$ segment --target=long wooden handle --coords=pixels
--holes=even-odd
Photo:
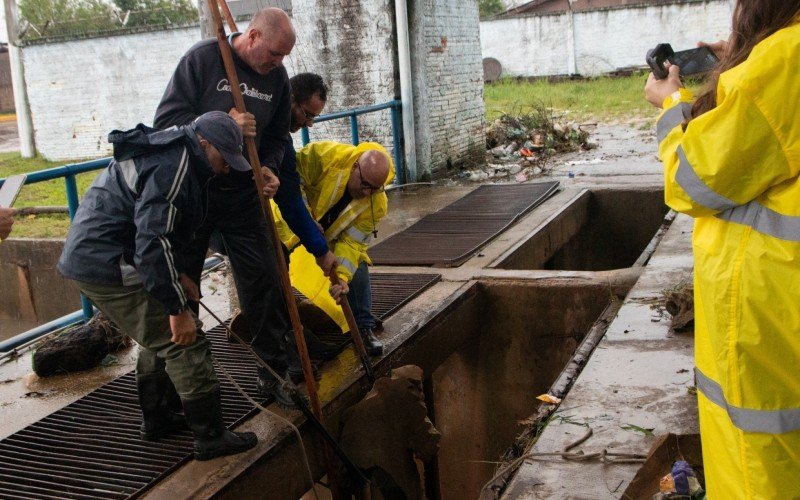
[[[324,419],[302,327],[292,289],[281,241],[278,235],[268,198],[264,193],[265,182],[261,173],[261,167],[254,139],[248,136],[245,140],[248,157],[253,172],[261,207],[273,240],[273,244],[277,259],[277,268],[291,322],[312,409],[319,422],[324,425]],[[207,0],[210,12],[216,28],[217,37],[236,110],[241,113],[247,112],[245,106],[233,60],[230,46],[226,40],[225,31],[219,11],[213,0]],[[323,454],[334,498],[341,498],[341,491],[336,483],[337,476],[330,448],[323,440]],[[233,23],[232,29],[236,29],[232,18],[228,15],[229,23]],[[225,4],[225,0],[218,0],[221,5]]]
[[[346,296],[342,296],[340,304],[352,336],[356,349],[361,361],[370,384],[375,382],[375,376],[362,338],[349,302]],[[339,280],[335,270],[330,273],[330,280],[332,285],[339,285]]]

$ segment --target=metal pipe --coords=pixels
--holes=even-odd
[[[351,143],[356,147],[359,143],[358,125],[357,116],[354,114],[350,116],[351,134]]]
[[[96,160],[61,166],[28,173],[26,179],[25,184],[37,183],[65,177],[69,175],[75,175],[101,169],[108,166],[112,158],[104,158]],[[0,179],[0,187],[5,182],[5,178]]]
[[[413,182],[418,180],[416,150],[414,115],[414,103],[409,36],[409,30],[407,12],[407,2],[403,0],[395,0],[395,10],[397,34],[398,59],[400,78],[404,142],[403,146],[405,159],[405,182]]]
[[[307,145],[310,141],[310,139],[308,127],[303,127],[301,130],[301,137],[303,146]]]
[[[396,173],[395,178],[395,184],[404,184],[406,181],[405,169],[403,168],[401,152],[402,146],[402,130],[400,127],[400,120],[398,107],[396,106],[391,108],[392,133],[393,135],[393,154],[395,165],[395,169]]]
[[[0,353],[10,351],[24,344],[37,339],[49,333],[69,326],[73,324],[81,322],[84,316],[83,310],[79,310],[44,324],[8,339],[0,343]]]
[[[85,314],[83,309],[71,313],[17,335],[0,343],[0,354],[14,349],[49,334],[72,325],[83,322]],[[213,255],[204,261],[204,271],[208,271],[217,267],[224,262],[222,258]]]
[[[4,1],[7,33],[9,41],[9,54],[10,68],[18,132],[20,143],[20,153],[23,158],[31,158],[35,156],[34,131],[24,76],[24,67],[23,54],[19,44],[19,27],[18,11],[15,0]]]

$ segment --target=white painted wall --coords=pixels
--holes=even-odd
[[[102,157],[112,153],[106,137],[112,129],[128,129],[140,122],[151,124],[156,107],[161,98],[177,62],[186,50],[199,40],[199,27],[177,29],[103,38],[96,38],[59,43],[27,46],[23,51],[26,84],[34,126],[36,147],[39,153],[49,160],[66,160]]]
[[[619,9],[608,9],[574,13],[574,42],[578,74],[597,75],[623,67],[644,65],[646,51],[661,42],[670,42],[675,50],[693,48],[698,40],[714,41],[728,37],[732,12],[731,0],[711,0],[702,2]],[[491,21],[480,22],[482,56],[496,58],[502,64],[504,76],[542,76],[570,74],[567,51],[570,35],[566,14],[543,14]]]

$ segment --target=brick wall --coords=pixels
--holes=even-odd
[[[730,0],[709,0],[687,3],[662,5],[658,6],[607,9],[574,13],[574,53],[578,75],[596,75],[623,67],[644,65],[645,52],[660,42],[670,42],[675,50],[693,48],[698,40],[713,41],[727,37],[730,31],[731,5]],[[571,46],[567,14],[544,14],[480,22],[482,56],[497,58],[502,63],[504,76],[538,76],[572,74],[568,51]]]
[[[415,101],[415,120],[417,147],[418,177],[442,177],[460,168],[484,162],[485,149],[483,87],[480,40],[478,30],[478,3],[459,0],[417,0],[410,8],[409,17]]]

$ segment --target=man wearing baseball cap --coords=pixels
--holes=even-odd
[[[194,458],[201,460],[238,453],[253,447],[257,441],[255,434],[228,431],[223,424],[218,380],[214,371],[209,344],[201,329],[202,325],[188,306],[189,302],[199,300],[199,288],[184,272],[183,249],[205,216],[204,192],[211,177],[227,174],[230,170],[247,171],[251,168],[241,153],[242,134],[236,122],[227,113],[216,111],[201,115],[188,125],[159,131],[141,124],[129,131],[114,131],[108,137],[114,148],[114,160],[96,179],[82,200],[69,231],[58,266],[60,273],[75,282],[82,293],[113,322],[141,346],[137,362],[136,380],[143,421],[141,428],[142,439],[155,440],[188,426],[194,434]]]

